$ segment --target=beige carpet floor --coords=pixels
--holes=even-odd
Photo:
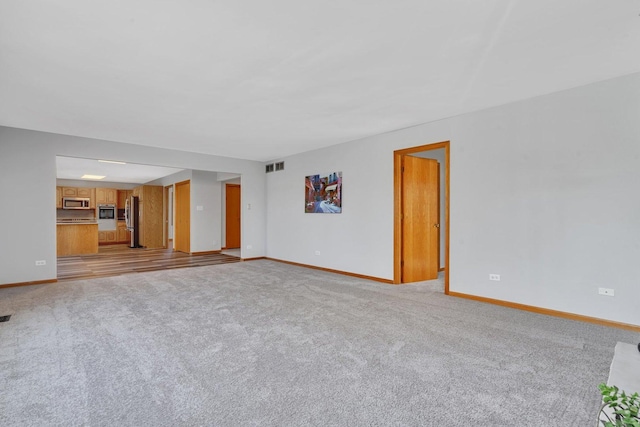
[[[394,286],[263,260],[249,262],[144,273],[27,287],[0,289],[0,314],[12,314],[11,321],[0,324],[0,426],[537,426],[594,426],[599,400],[597,385],[606,380],[616,341],[637,342],[637,333],[550,317],[445,296],[428,284]]]

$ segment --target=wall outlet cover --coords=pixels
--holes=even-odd
[[[614,289],[608,288],[598,288],[598,293],[601,295],[614,297]]]

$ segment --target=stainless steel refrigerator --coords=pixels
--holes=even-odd
[[[136,196],[131,196],[126,200],[125,207],[125,218],[127,230],[131,232],[130,248],[137,248],[141,247],[139,243],[139,198]]]

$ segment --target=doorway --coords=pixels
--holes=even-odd
[[[225,189],[225,206],[226,211],[225,230],[225,249],[231,249],[240,248],[241,244],[241,186],[237,184],[226,184]]]
[[[190,181],[188,180],[175,184],[175,194],[174,247],[176,251],[190,253]]]
[[[449,215],[450,185],[450,141],[436,143],[394,151],[394,284],[408,283],[416,280],[416,276],[408,271],[421,269],[423,264],[431,265],[429,274],[433,274],[434,261],[437,266],[441,265],[439,258],[444,257],[444,293],[449,295],[449,244],[450,228]],[[421,209],[427,207],[423,200],[419,199],[424,193],[422,187],[433,183],[439,177],[424,163],[420,162],[415,166],[415,158],[423,157],[430,158],[428,151],[439,150],[444,152],[444,164],[439,164],[440,168],[444,168],[444,181],[441,187],[444,191],[444,217],[434,221],[432,215]],[[422,229],[418,232],[433,233],[436,228],[435,238],[444,240],[442,249],[431,250],[427,253],[406,253],[415,249],[411,240],[416,240],[413,236],[416,230],[414,225],[404,225],[410,215],[418,215],[423,223]],[[413,170],[410,177],[403,177],[403,166],[408,167],[417,166],[418,170]],[[413,181],[414,189],[409,188],[409,181]],[[433,235],[430,238],[433,245]]]

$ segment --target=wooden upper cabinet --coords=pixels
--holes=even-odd
[[[100,205],[101,204],[117,204],[117,190],[110,188],[96,188],[96,204]]]
[[[96,190],[95,188],[91,188],[90,191],[90,208],[96,209]]]
[[[78,188],[74,187],[62,187],[62,197],[78,197]]]
[[[125,207],[126,195],[126,190],[118,190],[117,193],[117,208],[121,209]]]
[[[77,197],[88,198],[92,197],[91,196],[91,188],[76,188]]]
[[[96,204],[106,204],[106,188],[96,188]]]
[[[120,210],[121,209],[125,208],[125,204],[127,199],[131,196],[133,192],[130,190],[117,190],[117,206]]]
[[[143,198],[143,186],[140,186],[133,189],[131,195],[138,197],[141,202]]]
[[[56,187],[56,208],[63,208],[62,201],[63,197],[69,197],[90,198],[90,207],[95,209],[96,205],[95,188],[79,187]]]

